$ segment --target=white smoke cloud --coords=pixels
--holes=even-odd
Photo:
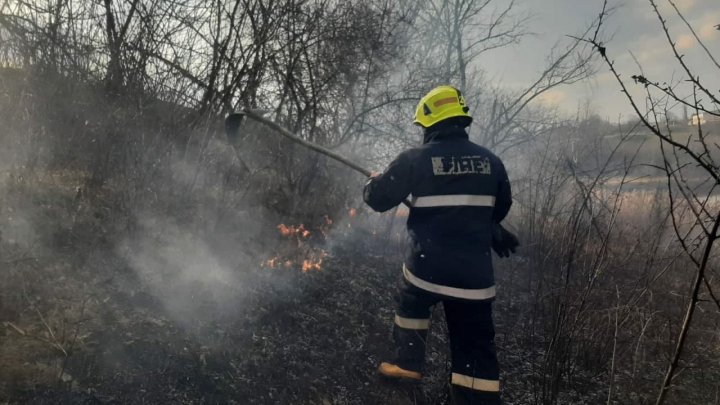
[[[119,253],[127,261],[149,293],[163,304],[168,314],[181,324],[190,325],[197,319],[201,319],[208,316],[208,312],[224,312],[237,306],[242,298],[242,281],[230,262],[215,254],[207,243],[201,239],[193,229],[187,228],[168,218],[160,218],[147,215],[140,217],[141,229],[136,233],[137,239],[127,239],[119,245]],[[234,261],[248,259],[242,251],[233,252]]]

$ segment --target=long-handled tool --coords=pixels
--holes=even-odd
[[[372,176],[372,172],[339,154],[312,142],[302,139],[285,128],[255,112],[250,110],[244,110],[244,111],[232,113],[227,116],[225,120],[225,128],[226,134],[231,144],[235,147],[240,136],[240,128],[245,117],[252,119],[276,131],[288,139],[337,161],[355,170],[368,177]],[[509,256],[510,252],[514,253],[519,243],[516,237],[499,224],[495,224],[492,234],[493,236],[493,248],[501,257],[505,257]],[[412,205],[407,199],[402,202],[408,207],[412,207]]]
[[[225,128],[227,136],[232,144],[236,144],[239,135],[239,130],[242,124],[244,117],[247,117],[263,124],[294,142],[331,158],[355,170],[368,177],[371,176],[372,172],[345,157],[315,143],[302,139],[288,130],[273,121],[266,118],[256,112],[245,110],[246,111],[232,113],[225,118]]]
[[[225,120],[225,128],[226,134],[231,144],[235,146],[240,136],[240,128],[245,117],[252,119],[265,125],[292,141],[337,161],[359,172],[367,177],[372,175],[371,171],[337,153],[314,143],[303,139],[273,121],[266,118],[256,112],[245,110],[246,111],[232,113],[227,116]],[[411,207],[411,203],[407,200],[402,201],[407,207]]]

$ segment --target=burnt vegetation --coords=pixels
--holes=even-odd
[[[375,366],[389,354],[394,292],[402,258],[404,210],[378,216],[364,208],[360,194],[363,179],[351,170],[288,141],[258,123],[247,122],[232,146],[225,137],[221,121],[227,113],[246,108],[263,114],[299,136],[377,169],[421,137],[409,119],[419,97],[436,84],[453,83],[462,88],[475,118],[470,137],[504,157],[510,174],[515,198],[509,221],[523,243],[518,255],[498,261],[497,340],[505,401],[509,404],[720,404],[720,286],[716,246],[720,221],[718,148],[720,94],[703,83],[676,48],[666,20],[684,15],[664,15],[652,0],[647,4],[686,78],[680,81],[615,70],[613,45],[602,41],[606,8],[588,29],[560,41],[538,65],[538,76],[522,89],[508,90],[484,78],[481,59],[526,37],[527,17],[515,1],[473,0],[386,1],[272,0],[0,1],[0,403],[85,403],[428,404],[447,403],[448,341],[436,308],[430,337],[429,370],[422,385],[392,385],[375,376]],[[580,81],[609,67],[638,117],[612,124],[585,111],[572,118],[533,102],[552,89]],[[672,116],[679,104],[701,119],[693,124]],[[646,89],[646,101],[632,98],[629,86]],[[720,68],[711,51],[707,62]]]

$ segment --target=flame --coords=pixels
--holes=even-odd
[[[292,236],[296,236],[304,238],[308,238],[311,234],[311,232],[305,228],[303,224],[296,226],[292,225],[288,226],[284,224],[279,224],[277,227],[281,235],[287,237]]]
[[[303,224],[297,225],[287,225],[282,223],[276,226],[280,234],[285,237],[292,238],[297,242],[294,254],[286,254],[278,255],[262,262],[262,266],[268,268],[276,268],[283,267],[289,269],[301,264],[301,268],[303,272],[308,272],[312,270],[321,270],[324,259],[327,255],[327,252],[314,246],[311,242],[304,240],[309,238],[312,234]],[[318,228],[319,232],[326,237],[333,222],[328,215],[324,215],[325,224]],[[290,259],[290,257],[295,258],[303,256],[306,257],[301,261],[295,261]]]
[[[302,261],[302,266],[301,268],[303,272],[308,272],[312,270],[322,270],[322,266],[324,259],[328,254],[323,250],[319,250],[319,251],[311,253],[310,257]],[[279,257],[274,257],[261,263],[263,267],[274,269],[282,266],[283,267],[289,269],[294,266],[294,262],[291,260],[283,260]]]
[[[263,268],[264,267],[271,268],[276,268],[278,265],[280,260],[279,257],[274,257],[272,258],[267,260],[262,263]]]
[[[311,270],[321,270],[323,261],[327,254],[324,250],[320,250],[315,256],[314,258],[307,259],[303,261],[302,270],[303,272],[307,272]]]
[[[409,215],[409,211],[406,209],[397,209],[395,216],[401,218],[410,216]]]
[[[305,260],[303,261],[302,270],[303,272],[307,272],[313,269],[321,270],[320,269],[321,267],[317,264],[309,260]]]
[[[350,208],[348,212],[349,217],[354,218],[357,216],[357,210],[354,208]]]

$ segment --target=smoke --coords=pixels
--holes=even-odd
[[[118,244],[117,251],[137,275],[145,291],[161,302],[168,316],[182,325],[191,326],[198,320],[216,317],[237,309],[243,299],[245,283],[236,269],[249,265],[251,261],[249,256],[241,250],[234,251],[231,256],[227,252],[218,254],[191,228],[181,225],[173,218],[140,215],[141,226],[132,236]]]

